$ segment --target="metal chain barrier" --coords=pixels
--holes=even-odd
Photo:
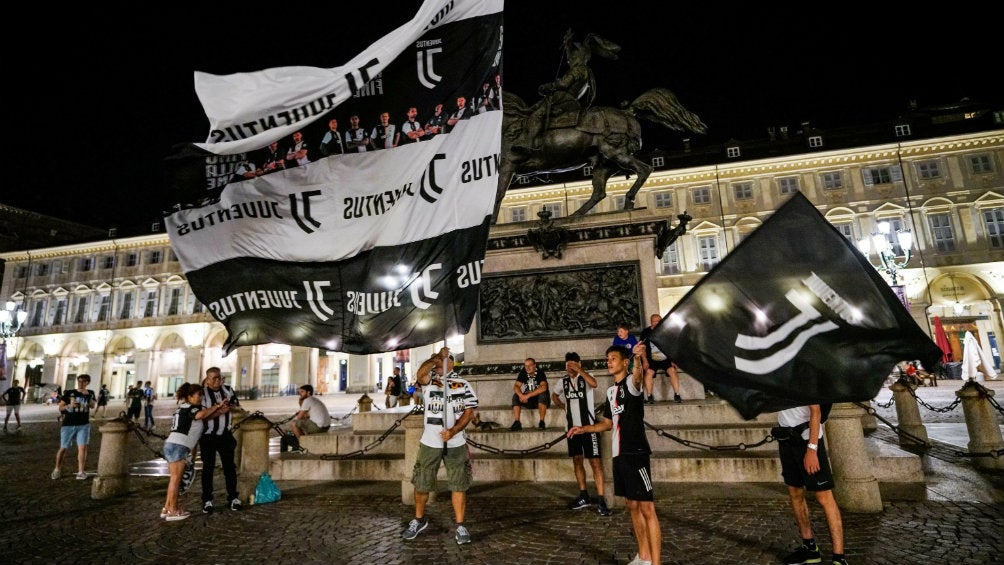
[[[415,405],[410,411],[393,423],[391,427],[384,432],[375,440],[362,448],[355,451],[343,454],[323,454],[319,457],[323,460],[336,460],[345,459],[358,456],[365,454],[373,449],[383,442],[393,431],[400,427],[405,419],[413,415],[420,414],[424,407],[420,405]]]
[[[767,434],[764,439],[752,444],[742,443],[731,445],[710,445],[695,441],[684,439],[669,433],[652,425],[647,422],[643,422],[645,427],[653,431],[658,435],[670,439],[688,447],[710,451],[744,451],[748,449],[757,447],[775,441],[771,435]]]
[[[946,413],[955,409],[961,402],[961,398],[956,398],[953,402],[946,406],[941,408],[936,408],[917,396],[913,386],[908,386],[907,389],[912,397],[916,400],[918,404],[934,412],[941,413]]]
[[[929,440],[924,440],[907,432],[902,430],[894,424],[878,415],[875,409],[862,403],[854,402],[855,405],[862,408],[869,414],[874,416],[880,421],[886,425],[896,433],[906,437],[914,442],[927,448],[931,448],[934,444]],[[952,454],[957,457],[991,457],[995,458],[1004,456],[1004,449],[1000,449],[992,451],[980,453],[969,452],[965,450],[949,449]],[[953,407],[959,403],[958,399],[953,403]],[[987,397],[994,405],[992,398]],[[977,383],[973,383],[977,386],[982,386]]]
[[[467,443],[474,447],[493,454],[519,454],[523,455],[532,454],[551,449],[555,445],[567,440],[566,434],[562,433],[560,437],[531,448],[521,449],[502,449],[479,443],[469,438],[467,439]]]

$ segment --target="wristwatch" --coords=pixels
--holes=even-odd
[[[816,450],[818,449],[818,445],[815,443],[808,443],[807,446],[807,448],[812,450]]]

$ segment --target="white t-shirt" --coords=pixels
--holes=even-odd
[[[778,422],[779,426],[788,427],[795,427],[810,420],[810,410],[809,405],[786,409],[778,412]],[[819,438],[822,438],[824,433],[824,424],[820,423]],[[801,435],[803,439],[808,440],[809,432],[807,428]]]
[[[442,448],[443,442],[440,433],[444,428],[444,418],[446,427],[452,427],[461,416],[466,409],[476,409],[478,405],[478,400],[473,390],[467,381],[457,376],[456,372],[451,372],[447,379],[448,386],[449,412],[443,410],[445,406],[442,379],[438,376],[434,376],[430,383],[422,387],[425,408],[424,419],[425,424],[421,443],[431,447]],[[447,441],[447,447],[458,447],[466,444],[466,433],[462,431]]]
[[[319,428],[327,427],[331,425],[329,410],[321,400],[312,395],[306,397],[300,407],[300,411],[307,410],[309,419],[315,423]]]

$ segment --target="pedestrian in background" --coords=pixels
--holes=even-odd
[[[60,447],[56,453],[55,467],[51,474],[51,479],[55,480],[61,478],[61,466],[67,449],[73,445],[77,444],[78,462],[78,471],[75,476],[77,480],[86,480],[87,476],[85,470],[90,433],[89,415],[91,410],[96,406],[96,398],[95,393],[87,388],[91,380],[90,375],[82,374],[76,377],[77,388],[64,392],[59,401],[58,408],[62,417],[60,433]]]

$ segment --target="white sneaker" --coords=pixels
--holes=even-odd
[[[78,480],[86,480],[88,476],[86,472],[80,472],[76,473],[75,478]]]
[[[626,565],[652,565],[651,561],[642,560],[637,553],[633,560]]]
[[[57,469],[54,469],[50,475],[51,480],[57,480],[61,477],[61,473],[60,469],[56,468]]]

